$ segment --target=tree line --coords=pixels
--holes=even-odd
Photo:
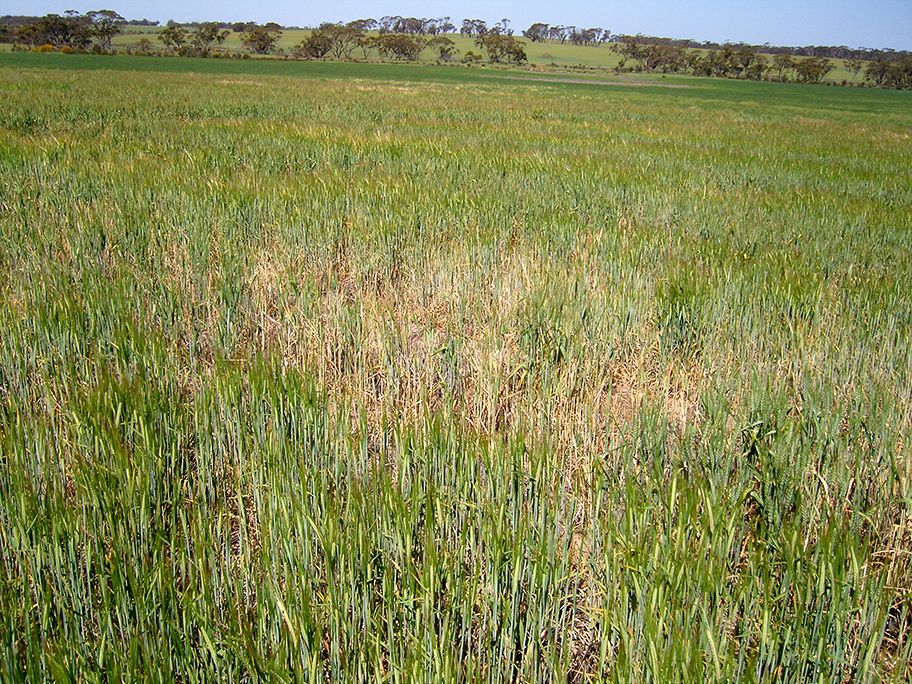
[[[416,61],[425,48],[432,50],[438,62],[451,62],[457,55],[454,41],[441,32],[392,32],[382,29],[374,35],[367,32],[376,28],[372,20],[359,20],[345,24],[324,23],[312,31],[309,36],[292,50],[293,55],[300,58],[322,58],[329,56],[339,59],[350,59],[357,49],[365,60],[375,53],[382,59],[406,61]],[[522,42],[506,32],[490,31],[474,34],[474,43],[487,57],[490,63],[508,62],[518,64],[526,62],[527,58]],[[461,60],[466,63],[481,61],[483,56],[468,50]]]
[[[450,17],[426,18],[391,15],[378,19],[366,18],[344,23],[326,22],[310,30],[305,38],[287,51],[277,47],[285,27],[277,23],[235,22],[199,22],[180,24],[171,20],[157,33],[157,44],[145,36],[131,52],[142,54],[170,54],[202,57],[230,55],[219,48],[232,32],[238,33],[248,54],[285,56],[297,59],[315,59],[417,61],[425,51],[431,51],[438,62],[452,62],[460,56],[450,35],[457,34],[472,38],[478,53],[470,50],[460,57],[463,64],[481,62],[522,64],[526,62],[525,42],[516,37],[509,18],[490,24],[482,19],[464,19],[458,26]],[[583,28],[534,22],[520,34],[531,43],[547,42],[597,47],[608,43],[619,57],[618,71],[685,73],[711,77],[820,83],[835,69],[832,59],[842,59],[853,84],[864,83],[880,87],[912,89],[912,52],[812,46],[798,49],[744,44],[722,44],[645,36],[616,35],[600,27]],[[18,49],[112,52],[114,37],[130,26],[158,26],[147,19],[129,21],[113,10],[104,9],[81,13],[73,11],[39,17],[12,16],[0,17],[0,42],[12,42]]]
[[[63,48],[69,51],[84,51],[90,49],[102,52],[111,51],[113,38],[120,33],[128,22],[123,16],[113,10],[104,9],[90,11],[83,14],[70,9],[63,15],[51,14],[41,17],[3,17],[0,21],[0,41],[26,45],[31,47],[44,46],[55,48]]]
[[[11,27],[36,23],[45,17],[30,15],[4,15],[0,17],[0,31],[7,30]],[[124,25],[128,27],[132,26],[139,27],[155,27],[160,25],[160,21],[145,19],[126,19]],[[7,39],[1,42],[9,42]]]
[[[379,19],[361,19],[346,23],[324,23],[313,30],[287,54],[276,47],[285,27],[273,22],[261,25],[254,22],[198,22],[184,25],[170,20],[157,35],[157,41],[166,53],[181,56],[207,57],[221,55],[218,49],[233,31],[239,33],[242,45],[249,53],[258,55],[279,54],[300,59],[369,59],[374,55],[383,60],[416,61],[425,50],[431,50],[439,62],[450,62],[458,56],[454,41],[446,35],[458,31],[449,18],[431,19],[392,16]],[[1,25],[0,40],[36,50],[46,50],[111,52],[113,48],[113,38],[130,25],[126,19],[113,10],[97,10],[83,14],[73,11],[61,15],[51,14],[41,17],[17,18]],[[514,38],[505,19],[490,28],[478,20],[467,20],[461,32],[475,37],[474,42],[481,54],[468,51],[461,57],[464,63],[480,62],[486,55],[488,62],[521,64],[527,61],[522,41]],[[143,38],[134,52],[157,55],[156,45],[148,38]]]
[[[796,57],[786,53],[766,55],[747,45],[723,45],[718,49],[687,50],[683,46],[671,44],[646,44],[625,36],[620,42],[614,43],[613,48],[620,57],[619,69],[642,72],[689,73],[700,76],[758,80],[788,81],[804,83],[821,83],[836,65],[827,57]],[[851,77],[851,83],[857,83],[860,75],[874,86],[902,89],[912,89],[912,55],[889,59],[884,56],[869,60],[854,58],[845,59],[844,64]]]
[[[707,50],[722,50],[726,45],[737,49],[748,48],[756,52],[770,55],[785,54],[795,57],[811,57],[837,59],[851,59],[874,60],[881,58],[891,61],[912,57],[912,52],[895,50],[886,48],[852,48],[845,46],[777,46],[769,44],[721,43],[710,41],[698,41],[691,39],[679,39],[638,34],[636,35],[621,34],[612,36],[611,40],[615,42],[630,41],[647,45],[658,45]]]
[[[533,42],[541,42],[550,41],[562,44],[566,43],[585,46],[597,46],[611,41],[612,37],[610,30],[595,27],[589,28],[578,28],[574,26],[557,25],[553,26],[545,23],[536,22],[523,32],[523,36]]]

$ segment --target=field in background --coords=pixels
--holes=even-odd
[[[558,67],[562,68],[583,67],[590,69],[615,69],[619,63],[619,57],[607,43],[600,46],[579,46],[555,42],[535,43],[524,39],[529,66],[538,67]],[[135,47],[142,38],[147,38],[153,41],[157,48],[162,48],[157,38],[161,27],[130,27],[129,32],[116,37],[114,43],[117,48]],[[303,41],[310,31],[305,29],[283,31],[277,46],[289,53],[294,46]],[[456,34],[447,36],[453,41],[458,52],[457,60],[469,51],[480,53],[472,38]],[[834,59],[835,68],[828,75],[826,80],[834,82],[851,81],[852,77],[845,67],[843,61]],[[234,52],[244,52],[241,34],[232,32],[223,45],[226,50]],[[424,63],[431,63],[436,60],[432,50],[426,50],[422,53],[420,61]],[[362,51],[356,50],[353,56],[360,57]]]
[[[518,72],[436,67],[7,53],[0,56],[0,388],[0,663],[2,678],[91,679],[209,680],[223,678],[437,681],[906,681],[910,678],[912,438],[912,255],[912,110],[908,93],[686,78],[628,78],[619,85],[515,81]]]
[[[541,65],[556,64],[561,66],[578,65],[614,68],[618,62],[618,56],[606,45],[599,47],[587,47],[570,45],[533,43],[525,40],[530,64]],[[147,37],[153,40],[160,46],[156,37],[161,28],[155,27],[140,27],[144,30],[118,36],[115,41],[115,45],[126,47],[137,44],[141,38]],[[306,38],[310,30],[284,30],[277,46],[287,52]],[[468,51],[481,53],[473,38],[460,35],[448,35],[458,51],[458,59]],[[222,45],[227,50],[243,50],[242,35],[233,31]],[[428,63],[436,60],[431,50],[427,50],[422,54],[421,61]],[[356,49],[354,56],[361,57],[361,51]]]

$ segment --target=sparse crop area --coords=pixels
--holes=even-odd
[[[912,677],[912,252],[912,97],[905,92],[639,75],[611,84],[454,67],[0,53],[0,629],[0,680],[12,681],[906,682]]]

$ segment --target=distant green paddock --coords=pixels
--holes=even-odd
[[[275,59],[204,59],[200,58],[73,55],[12,52],[1,55],[0,66],[46,69],[105,70],[173,73],[252,74],[282,76],[452,82],[522,84],[559,89],[586,89],[609,90],[633,88],[659,93],[672,98],[700,99],[710,108],[721,102],[740,102],[749,107],[778,104],[801,108],[846,109],[850,111],[882,111],[883,115],[905,114],[910,100],[909,93],[872,89],[848,89],[822,85],[785,84],[717,79],[679,75],[645,74],[550,74],[521,69],[488,65],[473,67],[446,65],[279,60]]]
[[[606,45],[599,47],[586,47],[555,43],[532,43],[525,40],[527,55],[531,64],[542,65],[554,64],[562,66],[579,65],[590,67],[598,67],[613,68],[618,62],[617,55]],[[156,36],[161,29],[144,27],[144,31],[120,35],[116,38],[115,44],[122,47],[135,46],[141,38],[148,37],[157,43]],[[285,30],[282,35],[277,46],[287,51],[304,40],[309,35],[309,30]],[[456,34],[447,36],[453,40],[458,51],[457,60],[469,50],[479,54],[480,50],[474,43],[472,38]],[[232,31],[222,46],[229,50],[243,50],[241,35]],[[431,50],[426,50],[422,53],[421,62],[433,62],[434,58]],[[355,50],[355,57],[361,51]]]
[[[538,66],[548,66],[569,67],[580,66],[592,69],[613,69],[619,65],[619,57],[608,44],[597,46],[578,46],[549,41],[542,43],[535,43],[523,39],[526,44],[525,48],[530,64]],[[135,47],[141,38],[146,37],[158,45],[157,36],[161,27],[134,27],[115,39],[115,45],[122,47]],[[309,33],[308,29],[284,30],[277,46],[287,51],[303,41]],[[458,54],[457,60],[468,51],[481,52],[472,38],[457,34],[448,36],[454,41]],[[846,70],[843,60],[834,60],[835,68],[827,77],[830,82],[852,81],[852,75]],[[222,47],[232,51],[243,51],[241,35],[232,31]],[[421,54],[421,62],[434,62],[434,57],[429,49]]]

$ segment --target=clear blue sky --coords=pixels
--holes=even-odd
[[[427,17],[451,16],[456,24],[464,18],[481,18],[491,22],[510,17],[517,32],[535,20],[555,24],[605,27],[616,33],[635,33],[721,41],[725,40],[792,45],[818,44],[912,49],[912,0],[749,0],[741,3],[718,0],[337,0],[333,2],[290,2],[285,0],[101,0],[94,4],[65,0],[4,0],[0,5],[0,14],[27,14],[60,13],[69,8],[81,10],[111,8],[130,18],[193,20],[236,20],[275,21],[287,25],[313,25],[326,20],[347,20],[392,14]]]

